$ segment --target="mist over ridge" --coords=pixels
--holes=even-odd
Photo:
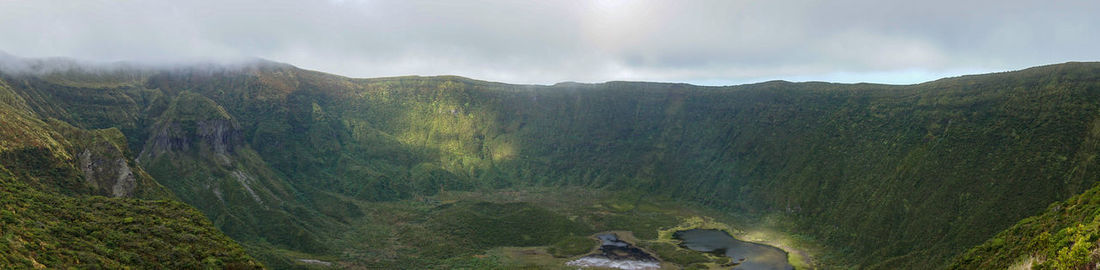
[[[11,1],[0,4],[0,35],[8,41],[0,50],[28,57],[67,56],[99,61],[137,60],[167,62],[190,59],[258,57],[351,77],[376,77],[449,74],[519,84],[551,84],[562,81],[600,82],[617,80],[686,82],[709,85],[727,85],[771,80],[914,83],[942,77],[1024,68],[1043,64],[1100,58],[1088,44],[1096,44],[1097,4],[1090,1],[1061,1],[1054,3],[1030,1],[971,1],[964,3],[937,1],[895,3],[861,0],[830,2],[693,1],[688,3],[610,0],[546,3],[518,3],[510,1],[480,1],[469,3],[426,1],[241,1],[137,2],[71,2]]]
[[[1092,157],[1100,151],[1096,126],[1100,62],[1072,62],[998,73],[963,76],[910,85],[769,82],[721,87],[621,81],[594,84],[516,85],[450,76],[413,76],[355,79],[268,62],[235,66],[202,65],[157,69],[114,69],[106,75],[72,65],[72,61],[54,60],[63,72],[15,74],[0,72],[0,156],[0,179],[28,191],[18,196],[58,198],[91,195],[178,200],[201,212],[212,223],[193,228],[215,228],[243,247],[251,258],[275,268],[291,268],[309,259],[381,268],[465,265],[510,265],[497,255],[476,256],[504,247],[539,248],[588,241],[577,237],[603,231],[628,230],[668,257],[683,251],[659,238],[663,229],[699,225],[683,214],[701,211],[764,223],[769,230],[806,236],[783,246],[787,252],[803,254],[814,264],[884,268],[929,265],[975,268],[1007,266],[1029,256],[1048,256],[1073,247],[1061,239],[1093,237],[1093,231],[1064,231],[1088,223],[1097,174]],[[53,265],[77,265],[79,246],[47,259]],[[1089,256],[1046,259],[1046,264],[1079,264]],[[114,263],[141,265],[133,258],[164,255],[157,250]],[[238,250],[215,236],[204,244]],[[112,250],[99,250],[97,259],[116,257]],[[1065,232],[1046,238],[1032,238],[1045,231]],[[408,246],[418,247],[401,255],[386,255]],[[250,257],[236,256],[233,263],[250,264]],[[523,236],[544,227],[552,234]],[[803,253],[807,246],[819,246],[817,253]],[[517,224],[521,227],[500,227],[491,224]],[[70,238],[42,240],[65,243]],[[168,231],[158,237],[178,236]]]
[[[129,60],[108,62],[84,60],[79,58],[64,57],[33,58],[16,56],[0,50],[0,71],[13,75],[33,75],[37,76],[67,72],[99,74],[165,72],[184,70],[208,72],[222,72],[265,67],[282,67],[301,68],[288,63],[283,63],[257,57],[246,57],[219,59],[209,58],[196,58],[188,60],[156,61],[141,61]],[[954,76],[935,78],[924,81],[902,84],[895,84],[871,81],[843,82],[812,80],[801,81],[790,78],[781,78],[769,80],[751,81],[736,84],[720,85],[695,84],[682,82],[615,80],[599,82],[579,82],[568,80],[544,84],[514,84],[518,85],[545,86],[580,85],[591,85],[611,83],[646,83],[679,84],[701,87],[723,87],[775,83],[818,83],[841,84],[873,84],[902,86],[923,84],[943,80],[986,74],[1010,73],[1020,70],[1004,70],[983,73],[961,74]],[[471,80],[482,80],[482,78],[474,78],[448,74],[430,75],[407,74],[383,77],[349,77],[336,74],[327,74],[351,79],[370,80],[381,80],[413,77],[432,78],[457,78]],[[1063,63],[1049,63],[1052,65],[1090,62],[1071,61]],[[485,81],[487,82],[511,84],[507,82]],[[323,70],[311,70],[316,72],[327,73]]]
[[[210,0],[168,1],[0,0],[0,269],[570,269],[604,266],[625,270],[678,269],[1097,269],[1100,265],[1100,42],[1100,1],[967,0],[888,1],[868,0],[582,0],[548,1],[480,0]]]

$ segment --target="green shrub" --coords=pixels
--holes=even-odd
[[[693,251],[679,248],[672,244],[661,242],[645,242],[642,246],[655,254],[659,259],[682,266],[687,267],[695,264],[712,262],[712,259],[708,257],[701,252]]]
[[[563,258],[576,256],[585,254],[589,252],[599,245],[599,241],[587,237],[577,236],[569,236],[553,244],[548,248],[548,252],[555,257]]]

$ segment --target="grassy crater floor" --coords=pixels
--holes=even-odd
[[[733,216],[694,205],[642,194],[573,188],[552,188],[530,187],[477,192],[443,192],[434,196],[387,202],[359,202],[366,213],[362,218],[352,221],[353,229],[343,232],[332,246],[339,248],[336,254],[318,257],[305,254],[284,254],[304,268],[324,268],[319,264],[299,261],[306,259],[319,259],[331,263],[332,267],[359,269],[387,268],[392,269],[514,269],[518,268],[565,269],[565,263],[592,252],[599,243],[592,237],[595,233],[613,231],[629,242],[657,256],[667,268],[707,269],[728,263],[728,259],[681,248],[671,235],[675,231],[695,228],[722,229],[741,239],[777,246],[789,252],[791,264],[802,270],[813,267],[812,257],[821,249],[811,242],[773,229],[775,221],[766,218]]]

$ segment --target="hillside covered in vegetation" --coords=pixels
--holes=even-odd
[[[978,253],[1010,247],[986,242],[1048,232],[1052,235],[1085,233],[1066,222],[1089,222],[1097,213],[1072,212],[1076,219],[1052,222],[1047,206],[1090,190],[1100,175],[1095,157],[1100,148],[1100,63],[1066,63],[1011,72],[950,78],[914,85],[898,85],[770,82],[726,87],[705,87],[682,84],[622,82],[596,84],[512,85],[452,77],[346,78],[264,61],[235,65],[195,65],[169,68],[122,65],[87,67],[31,59],[24,70],[0,73],[0,130],[4,172],[20,183],[49,196],[124,195],[148,199],[177,199],[200,210],[217,227],[270,267],[304,267],[299,259],[318,258],[350,267],[393,267],[411,262],[457,264],[496,246],[546,246],[596,231],[632,229],[643,236],[679,222],[660,211],[616,211],[608,201],[596,200],[605,216],[572,212],[587,206],[557,207],[529,203],[556,200],[543,199],[495,204],[448,200],[462,194],[536,190],[547,187],[592,189],[614,198],[663,198],[749,218],[775,220],[777,228],[823,246],[822,266],[861,266],[871,268],[940,268],[954,260],[955,267],[981,266]],[[528,213],[556,228],[553,233],[515,241],[477,233],[491,230],[478,215],[494,216],[501,208]],[[1070,247],[1095,252],[1095,230],[1093,236],[1062,241],[1014,240],[1005,243],[1034,245],[998,254],[1016,259]],[[432,252],[435,244],[475,250]],[[462,231],[460,238],[423,239],[424,235],[446,235]],[[140,210],[148,201],[119,201]],[[981,243],[983,251],[964,251]],[[79,166],[85,162],[112,166]]]
[[[122,133],[117,129],[81,129],[55,119],[42,117],[28,107],[25,97],[14,91],[5,83],[0,81],[0,238],[0,267],[10,269],[51,268],[217,268],[246,269],[261,268],[261,264],[250,257],[240,246],[214,227],[199,211],[178,201],[174,195],[156,182],[135,162]]]

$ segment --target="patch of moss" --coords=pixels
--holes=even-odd
[[[470,240],[473,246],[484,249],[501,246],[532,246],[549,245],[571,236],[587,235],[592,231],[583,225],[544,208],[527,203],[462,202],[441,210],[430,217],[429,226],[436,231]]]
[[[569,236],[551,245],[547,250],[553,256],[561,258],[573,257],[585,254],[593,250],[600,243],[597,240],[581,236]]]
[[[658,212],[626,212],[622,213],[610,213],[594,215],[588,219],[594,224],[599,231],[612,231],[616,230],[631,231],[635,237],[644,240],[649,240],[656,239],[660,230],[677,224],[677,218],[670,215]]]
[[[665,242],[658,242],[650,241],[640,243],[641,246],[654,253],[659,258],[664,261],[670,262],[682,266],[690,266],[696,264],[715,262],[715,259],[704,254],[705,253],[680,248],[673,244]]]

